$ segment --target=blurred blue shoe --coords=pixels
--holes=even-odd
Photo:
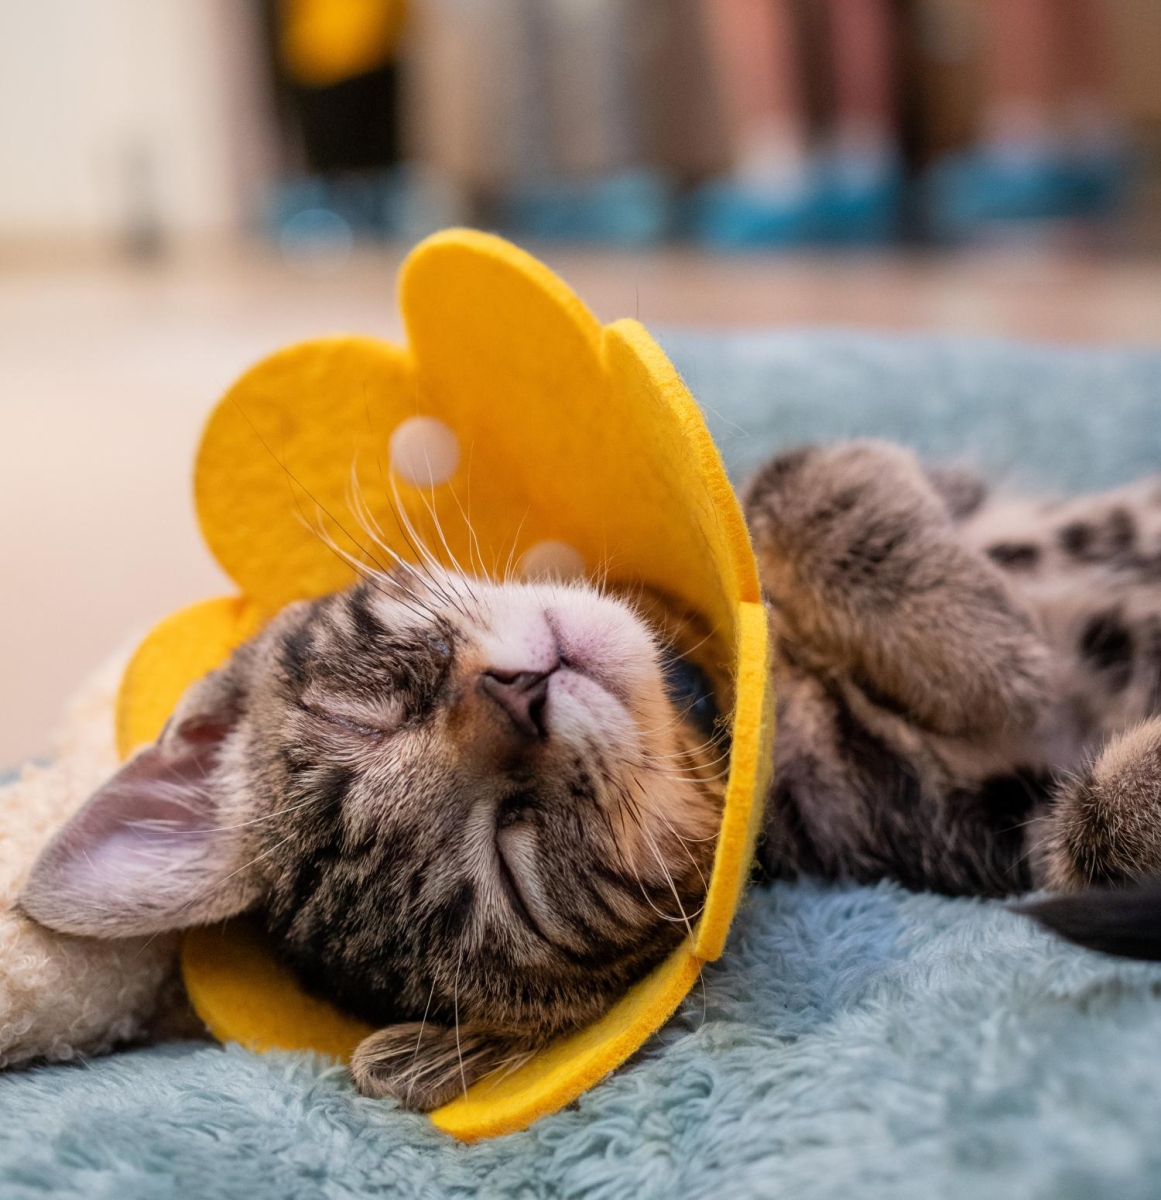
[[[871,246],[888,244],[896,240],[900,233],[905,180],[901,164],[894,156],[873,156],[833,155],[825,161],[815,199],[815,230],[820,240],[834,244]]]
[[[754,247],[791,247],[804,244],[815,236],[817,224],[817,201],[818,183],[813,173],[799,185],[785,189],[768,188],[731,179],[712,180],[698,188],[687,200],[684,224],[689,235],[711,247],[730,249],[742,249]]]
[[[1116,212],[1121,206],[1128,192],[1134,172],[1133,156],[1129,146],[1122,140],[1111,137],[1104,140],[1070,148],[1066,156],[1065,169],[1076,215],[1083,217],[1101,217]]]
[[[506,229],[518,235],[549,240],[607,243],[628,246],[653,244],[669,234],[671,227],[673,191],[669,182],[654,172],[642,170],[626,172],[596,180],[536,182],[512,189],[499,203],[498,219]]]
[[[272,190],[269,202],[269,223],[275,239],[283,240],[311,223],[303,220],[303,214],[328,213],[347,226],[350,237],[381,238],[388,235],[402,182],[397,172],[385,171],[372,174],[328,177],[310,176],[281,183]]]
[[[343,227],[349,240],[398,238],[414,241],[437,229],[466,221],[464,198],[453,187],[420,167],[404,164],[377,172],[335,176],[310,176],[281,183],[273,188],[268,201],[267,224],[273,239],[283,245],[335,240]]]
[[[1082,218],[1110,213],[1119,199],[1127,177],[1127,161],[1117,154],[1081,153],[1062,146],[1032,145],[1000,149],[984,147],[945,159],[930,170],[924,184],[927,215],[934,235],[947,240],[966,239],[990,223]]]

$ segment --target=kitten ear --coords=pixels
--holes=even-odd
[[[101,937],[122,937],[150,934],[211,922],[244,911],[257,897],[257,889],[239,868],[245,863],[238,831],[221,827],[221,776],[216,770],[223,742],[236,724],[240,709],[238,688],[226,667],[191,687],[158,741],[142,750],[97,791],[42,852],[18,899],[25,914],[49,927],[65,933]]]

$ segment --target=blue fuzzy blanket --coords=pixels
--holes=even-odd
[[[0,1196],[247,1198],[392,1196],[587,1197],[679,1200],[715,1196],[907,1200],[1140,1198],[1161,1196],[1161,968],[1117,962],[1059,945],[997,904],[911,895],[892,885],[858,888],[804,884],[755,890],[739,917],[725,958],[710,968],[677,1017],[631,1064],[567,1110],[509,1138],[465,1148],[436,1133],[426,1119],[355,1096],[342,1071],[312,1058],[178,1044],[0,1077]],[[875,433],[910,443],[939,458],[967,461],[1022,484],[1064,490],[1110,484],[1161,468],[1161,354],[1125,351],[1060,351],[974,341],[896,339],[841,333],[667,337],[666,345],[707,411],[720,445],[739,472],[786,443]]]

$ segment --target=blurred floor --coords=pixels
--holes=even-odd
[[[394,304],[395,251],[363,252],[330,277],[304,277],[270,254],[208,250],[149,266],[11,260],[0,276],[0,554],[8,584],[0,597],[0,766],[46,749],[63,701],[86,672],[165,612],[230,587],[200,544],[189,502],[189,469],[200,423],[223,387],[253,360],[290,341],[339,330],[398,337],[400,328]],[[547,251],[542,253],[604,320],[633,314],[650,325],[748,326],[842,325],[901,330],[942,330],[1065,342],[1161,344],[1161,262],[1119,262],[1073,255],[992,253],[950,258],[717,258],[677,250],[654,254]]]

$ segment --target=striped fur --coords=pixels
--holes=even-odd
[[[926,470],[905,449],[868,441],[793,451],[774,460],[750,482],[745,497],[778,649],[779,741],[762,860],[771,876],[810,874],[870,881],[888,875],[909,886],[954,894],[1004,895],[1036,885],[1070,890],[1161,875],[1161,491],[1156,480],[1064,503],[989,497],[983,484],[960,470]]]
[[[21,900],[29,914],[64,931],[116,936],[214,920],[244,908],[253,913],[306,987],[385,1029],[357,1054],[352,1067],[362,1090],[428,1109],[484,1072],[596,1017],[690,932],[708,880],[721,805],[721,732],[707,734],[667,691],[668,638],[690,646],[705,636],[695,620],[676,611],[666,629],[658,599],[627,601],[586,586],[487,583],[431,567],[370,576],[344,593],[291,605],[224,667],[190,690],[163,736],[110,782],[44,856]]]
[[[289,610],[247,657],[262,677],[243,752],[251,791],[288,818],[264,823],[256,848],[267,881],[260,915],[285,957],[308,986],[376,1024],[408,1028],[409,1070],[396,1079],[398,1028],[362,1049],[353,1066],[363,1089],[429,1108],[496,1063],[593,1019],[677,944],[705,893],[720,802],[711,746],[674,711],[660,682],[657,641],[625,603],[581,589],[489,584],[444,575],[437,579],[367,580],[344,594]],[[566,664],[549,679],[547,734],[528,742],[478,687],[481,674],[498,667],[542,671],[558,660]],[[474,1050],[450,1066],[440,1055],[457,1029]]]
[[[294,604],[185,697],[163,735],[103,788],[43,855],[20,899],[28,914],[62,931],[107,937],[156,932],[250,910],[307,987],[382,1027],[358,1049],[351,1067],[362,1091],[430,1109],[487,1072],[515,1064],[557,1034],[593,1020],[688,933],[704,895],[720,813],[723,736],[707,735],[696,670],[674,669],[662,641],[692,650],[707,631],[671,597],[617,598],[585,585],[494,584],[433,568],[402,567],[329,597]],[[779,710],[777,761],[760,858],[769,876],[899,880],[916,889],[998,896],[1039,884],[1070,891],[1161,876],[1161,497],[1156,483],[1063,504],[996,500],[966,471],[925,469],[901,448],[864,442],[789,452],[761,470],[744,493],[774,634]],[[1103,898],[1099,912],[1121,923],[1102,933],[1073,908],[1040,911],[1039,918],[1097,946],[1147,945],[1123,931],[1125,909]]]

